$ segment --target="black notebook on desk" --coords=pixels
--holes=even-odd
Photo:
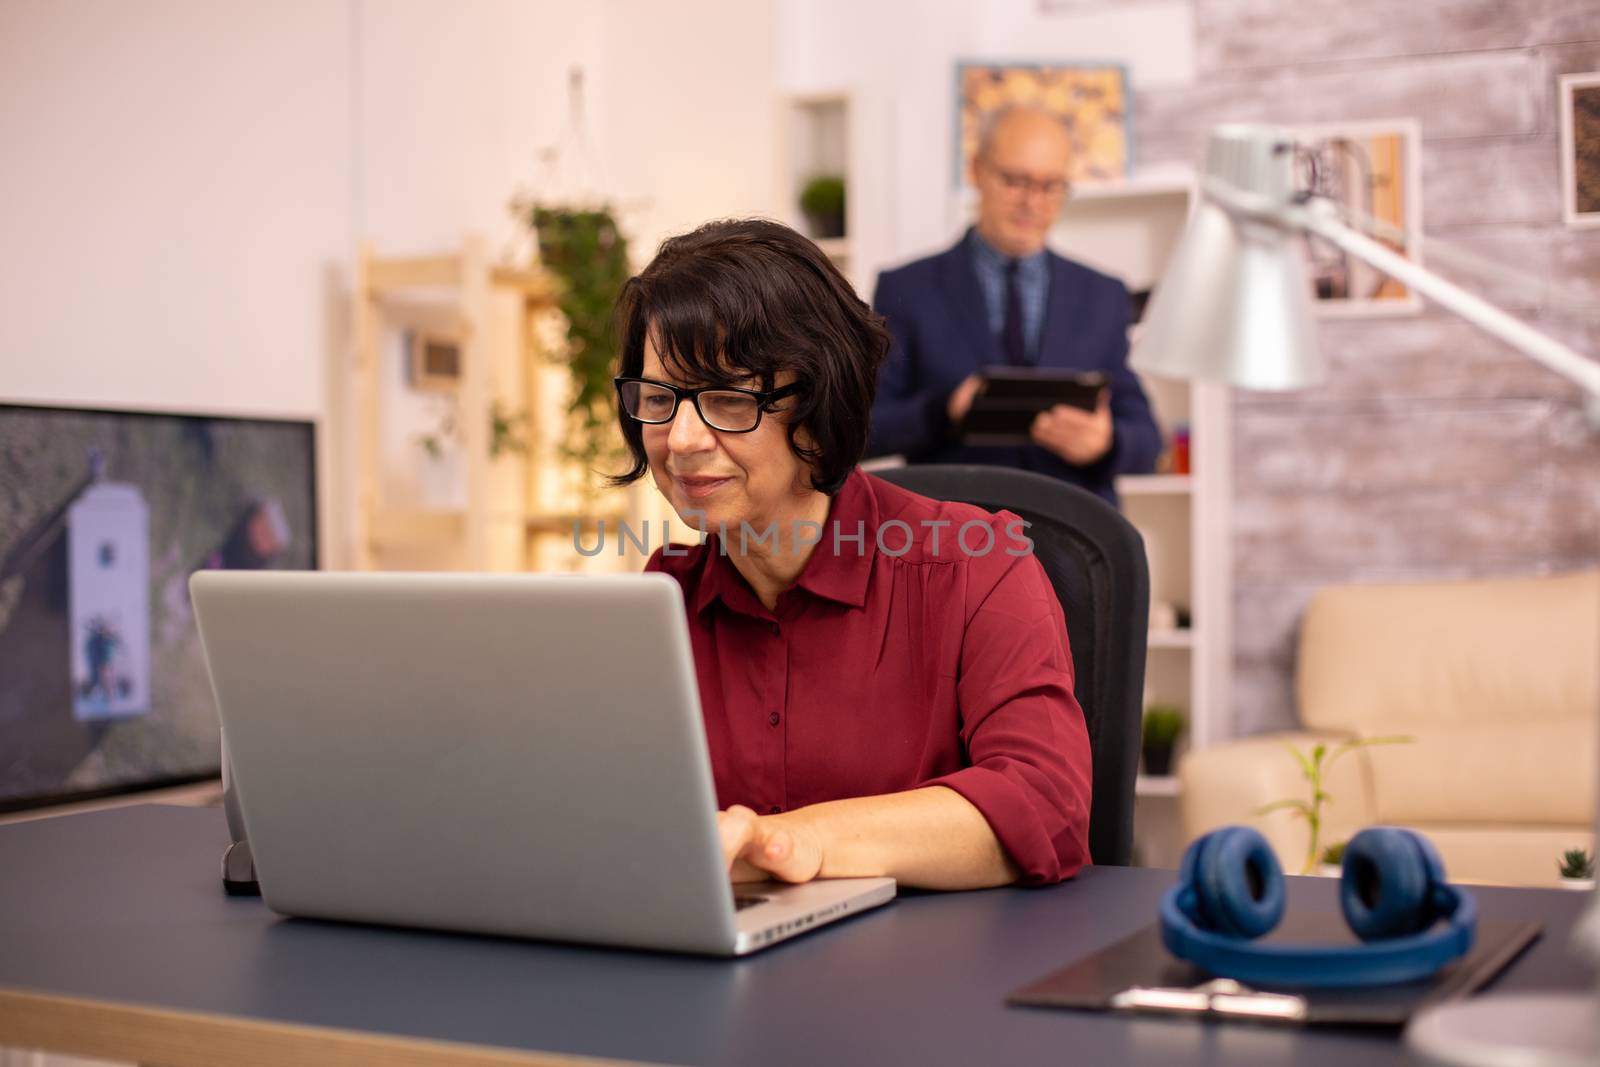
[[[1009,994],[1009,1004],[1088,1010],[1127,1010],[1203,1018],[1285,1022],[1303,1025],[1402,1027],[1413,1013],[1432,1004],[1463,997],[1483,987],[1538,938],[1539,923],[1480,919],[1471,951],[1426,980],[1357,989],[1249,989],[1233,983],[1213,983],[1212,976],[1168,953],[1162,943],[1159,923],[1152,923],[1130,936]],[[1304,944],[1350,945],[1357,942],[1337,913],[1290,913],[1265,941]]]
[[[1034,367],[991,366],[983,369],[978,391],[966,416],[956,429],[961,442],[973,445],[1008,445],[1028,442],[1030,427],[1036,415],[1059,403],[1093,412],[1108,381],[1103,373]]]

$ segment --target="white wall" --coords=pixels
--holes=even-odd
[[[606,94],[604,131],[609,176],[624,204],[637,261],[643,264],[663,238],[713,218],[774,213],[777,188],[775,107],[777,46],[771,0],[701,0],[663,4],[656,0],[611,0],[605,7]]]
[[[621,197],[639,254],[646,257],[662,236],[715,216],[773,210],[773,59],[772,4],[701,0],[664,6],[639,0],[371,0],[217,3],[210,0],[0,0],[0,394],[2,398],[174,409],[320,416],[330,404],[327,370],[342,345],[341,291],[356,238],[370,237],[385,254],[454,248],[472,230],[501,250],[517,235],[506,206],[516,191],[565,192],[540,186],[539,148],[560,142],[568,121],[567,73],[585,69],[588,124],[610,192]]]
[[[327,327],[324,267],[345,257],[351,236],[348,119],[350,32],[349,8],[308,0],[249,5],[190,0],[54,3],[8,0],[0,5],[0,386],[5,397],[170,408],[312,414],[320,410]]]
[[[358,0],[353,6],[360,33],[350,138],[354,146],[354,231],[375,240],[382,254],[430,253],[457,247],[467,231],[482,233],[496,249],[512,236],[515,225],[507,207],[514,192],[537,175],[537,150],[558,140],[567,121],[567,73],[572,67],[583,67],[591,117],[605,93],[605,50],[600,39],[603,5],[554,0],[474,0],[465,4],[438,0]]]

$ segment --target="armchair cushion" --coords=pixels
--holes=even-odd
[[[1559,859],[1565,851],[1572,848],[1595,849],[1595,836],[1589,826],[1512,825],[1505,824],[1483,827],[1418,822],[1405,825],[1428,836],[1439,852],[1451,880],[1544,887],[1560,886]]]
[[[1328,587],[1317,594],[1303,617],[1296,671],[1296,688],[1300,719],[1309,729],[1402,734],[1427,723],[1452,728],[1471,723],[1506,724],[1558,719],[1594,719],[1600,698],[1600,571],[1590,570],[1563,575],[1505,579]],[[1585,749],[1592,763],[1596,749]]]
[[[1586,825],[1595,818],[1596,759],[1600,746],[1595,716],[1579,719],[1477,722],[1404,728],[1414,744],[1377,746],[1364,750],[1370,768],[1378,822],[1408,825],[1417,823]]]

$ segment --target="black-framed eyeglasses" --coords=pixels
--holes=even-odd
[[[1037,192],[1048,198],[1053,199],[1064,195],[1071,187],[1070,181],[1063,179],[1037,179],[1025,174],[998,167],[986,161],[982,164],[993,172],[1008,192],[1022,196],[1030,192]]]
[[[685,399],[691,400],[703,421],[712,429],[730,433],[746,433],[757,429],[763,413],[775,402],[800,391],[800,384],[796,382],[768,391],[723,387],[688,389],[649,379],[633,377],[618,377],[614,379],[623,412],[638,422],[651,425],[670,423],[676,415],[680,402]]]

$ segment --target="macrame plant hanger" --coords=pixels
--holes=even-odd
[[[536,150],[536,178],[532,186],[520,185],[510,204],[515,227],[501,253],[501,261],[509,265],[523,266],[537,261],[538,250],[530,219],[535,205],[556,206],[576,211],[599,210],[609,206],[617,210],[599,153],[589,132],[585,105],[584,72],[579,66],[568,71],[567,84],[568,109],[566,124],[559,139]]]

